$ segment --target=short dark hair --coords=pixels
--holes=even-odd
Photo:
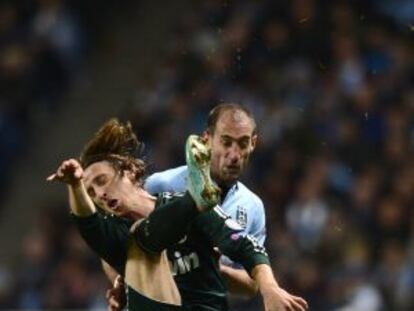
[[[223,103],[214,107],[209,113],[209,115],[207,121],[207,128],[210,133],[213,134],[216,128],[217,123],[219,119],[222,114],[228,111],[240,111],[246,114],[251,120],[253,124],[253,134],[256,134],[256,123],[253,115],[251,111],[247,108],[239,104],[235,103]]]
[[[117,119],[113,118],[104,123],[100,129],[95,133],[93,138],[87,142],[82,151],[79,158],[82,167],[85,168],[96,162],[103,161],[108,161],[122,174],[126,169],[134,173],[136,182],[142,183],[146,167],[144,160],[138,158],[138,154],[142,151],[142,144],[137,138],[133,130],[130,122],[122,123]]]

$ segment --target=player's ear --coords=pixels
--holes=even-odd
[[[137,169],[135,168],[131,165],[129,168],[124,170],[124,175],[134,184],[139,183],[139,179]]]
[[[125,176],[133,182],[135,179],[135,175],[133,171],[132,171],[128,168],[129,169],[125,169],[123,172],[124,176]]]
[[[201,136],[202,140],[206,143],[210,140],[210,131],[207,129],[206,129]]]
[[[257,134],[253,134],[251,140],[251,152],[253,152],[255,150],[257,142]]]

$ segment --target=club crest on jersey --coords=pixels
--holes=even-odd
[[[247,224],[247,212],[246,208],[243,207],[239,205],[237,208],[236,219],[238,224],[244,229],[246,228]]]

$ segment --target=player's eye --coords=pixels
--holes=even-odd
[[[249,145],[250,141],[249,139],[246,139],[242,140],[238,142],[240,149],[246,149]]]
[[[87,192],[90,197],[93,198],[94,198],[96,194],[93,188],[92,187],[88,187],[90,188],[87,188]]]
[[[99,186],[101,186],[105,185],[108,181],[108,176],[104,175],[100,175],[98,176],[94,179],[94,183]]]
[[[230,147],[232,145],[232,141],[231,140],[227,138],[224,138],[220,141],[222,141],[222,145],[226,147]]]

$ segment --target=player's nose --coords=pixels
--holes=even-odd
[[[100,189],[97,189],[95,190],[97,198],[102,201],[106,201],[108,198],[107,194],[104,190]]]
[[[239,148],[238,148],[236,144],[232,144],[234,145],[229,149],[229,153],[228,155],[231,162],[234,163],[239,161],[241,157],[241,153]]]

